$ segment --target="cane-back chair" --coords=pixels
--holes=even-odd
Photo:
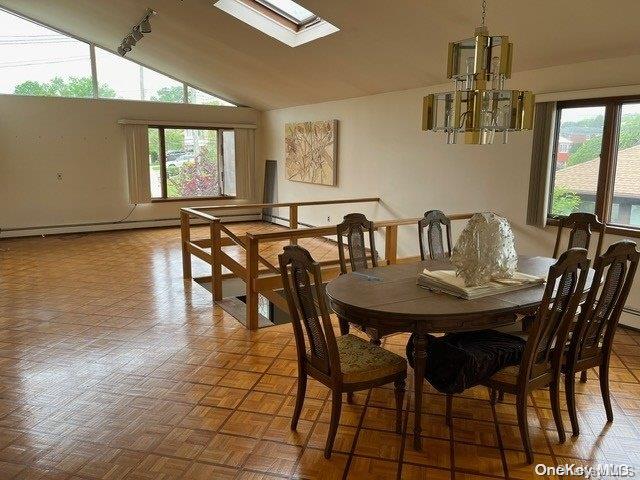
[[[594,231],[599,232],[596,250],[596,257],[600,256],[604,237],[604,225],[595,214],[580,212],[574,212],[568,216],[559,219],[557,235],[553,253],[553,257],[557,258],[561,251],[562,238],[564,229],[569,229],[569,236],[567,249],[578,247],[589,250],[592,235]]]
[[[565,345],[569,334],[569,330],[584,291],[589,271],[590,262],[587,257],[587,250],[582,248],[573,248],[562,254],[556,263],[550,268],[543,298],[530,331],[520,365],[505,368],[499,371],[483,384],[491,389],[491,398],[493,403],[497,392],[505,392],[515,395],[519,428],[528,462],[533,463],[533,455],[529,435],[527,411],[527,397],[534,390],[549,387],[553,415],[560,442],[564,442],[566,438],[561,416],[559,392],[560,368],[563,357],[563,348],[556,348],[557,345]]]
[[[591,289],[583,305],[576,325],[572,333],[562,370],[565,375],[565,391],[573,435],[579,435],[579,426],[575,398],[575,374],[595,367],[599,368],[600,387],[608,422],[613,421],[613,413],[611,405],[609,387],[609,366],[615,331],[634,279],[640,256],[635,242],[624,240],[610,246],[602,256],[597,258],[594,264],[595,273]]]
[[[332,393],[332,403],[330,425],[325,448],[325,457],[330,458],[340,416],[343,392],[348,393],[368,389],[393,382],[395,388],[396,410],[396,431],[401,432],[402,407],[407,373],[407,363],[404,358],[354,335],[348,334],[336,338],[324,297],[320,265],[315,262],[307,250],[298,246],[286,246],[283,253],[279,255],[279,263],[283,285],[291,317],[296,345],[298,364],[297,395],[291,425],[292,430],[296,430],[305,396],[308,375],[330,388]]]
[[[451,225],[450,220],[441,210],[431,210],[426,212],[423,217],[418,222],[418,227],[420,250],[422,260],[433,259],[441,259],[448,258],[451,253]],[[443,227],[446,235],[446,246],[443,236]]]
[[[370,257],[372,267],[378,266],[374,237],[374,225],[372,221],[368,220],[364,214],[358,213],[350,213],[343,217],[343,222],[337,225],[337,235],[339,250],[339,257],[341,273],[348,273],[347,260],[345,257],[345,242],[349,254],[348,263],[352,271],[360,271],[369,268],[368,257]],[[368,255],[365,239],[368,236],[369,242],[369,249],[370,253]]]

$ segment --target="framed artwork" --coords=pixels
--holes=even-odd
[[[327,121],[320,121],[296,123],[289,123],[285,125],[285,172],[287,179],[292,181],[332,186],[337,185],[337,120],[329,120]]]

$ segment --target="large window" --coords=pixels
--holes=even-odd
[[[102,49],[96,47],[96,65],[98,80],[101,84],[109,85],[110,90],[106,96],[99,92],[100,97],[166,102],[171,103],[184,103],[184,84],[157,72]]]
[[[640,229],[640,97],[624,97],[562,102],[558,104],[557,123],[554,153],[553,178],[550,200],[550,216],[555,217],[568,215],[573,212],[583,212],[596,213],[601,219],[614,228],[618,227]]]
[[[0,9],[0,93],[23,95],[76,97],[93,98],[93,89],[90,52],[89,44],[79,41],[6,12]]]
[[[92,98],[108,98],[211,105],[236,106],[211,94],[86,42],[79,40],[0,9],[0,93],[22,95]],[[95,58],[96,69],[92,71],[92,58]]]
[[[206,129],[159,127],[149,127],[149,154],[151,193],[153,199],[179,199],[206,198],[226,196],[235,196],[235,143],[233,130],[221,129]]]

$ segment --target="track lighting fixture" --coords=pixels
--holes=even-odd
[[[151,33],[151,29],[150,18],[158,13],[150,8],[148,8],[142,19],[132,28],[131,32],[126,35],[117,49],[118,54],[123,56],[127,53],[143,38],[145,34]]]

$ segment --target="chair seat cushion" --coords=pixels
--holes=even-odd
[[[357,383],[375,380],[406,371],[407,367],[407,363],[404,358],[396,354],[354,335],[348,334],[336,338],[340,360],[344,383]]]
[[[428,335],[427,355],[425,377],[436,389],[443,393],[452,394],[460,393],[469,388],[482,383],[490,378],[497,372],[506,367],[520,364],[526,343],[522,338],[493,330],[478,331],[449,334],[439,338]],[[414,349],[412,337],[407,346],[407,357],[411,366],[414,366]]]

